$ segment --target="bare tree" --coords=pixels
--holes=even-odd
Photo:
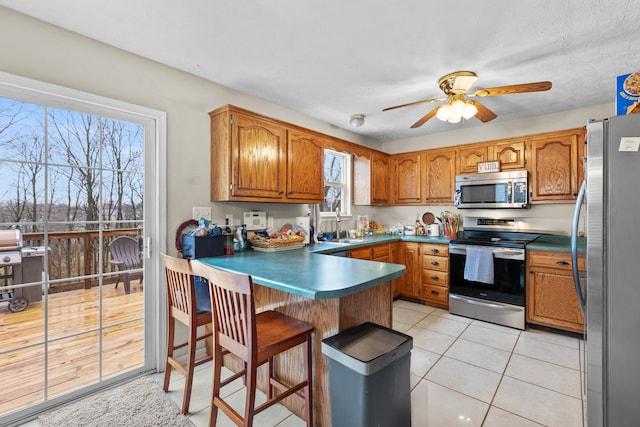
[[[64,157],[70,167],[65,169],[70,182],[69,195],[74,193],[71,183],[75,185],[76,191],[86,196],[83,207],[87,223],[86,228],[91,229],[97,228],[96,224],[99,219],[99,190],[100,178],[99,174],[100,156],[100,143],[99,120],[94,116],[66,111],[50,109],[49,115],[50,129],[50,144],[51,150]]]

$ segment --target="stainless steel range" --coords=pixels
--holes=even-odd
[[[499,219],[475,217],[465,217],[462,238],[450,241],[450,282],[449,309],[450,313],[524,330],[525,324],[525,246],[540,236],[539,233],[530,232],[525,221],[517,218]]]

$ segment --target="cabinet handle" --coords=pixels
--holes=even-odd
[[[434,248],[435,249],[431,249],[431,252],[433,253],[437,253],[441,252],[439,250]]]
[[[439,262],[435,261],[432,261],[431,264],[434,265],[439,265]]]
[[[557,261],[556,264],[559,265],[570,265],[570,263],[566,261]]]
[[[439,280],[439,276],[433,275],[432,274],[431,279],[438,280]]]
[[[277,194],[281,195],[284,194],[284,193],[285,192],[281,191]]]
[[[436,295],[440,294],[439,293],[439,291],[433,290],[431,290],[431,294]]]

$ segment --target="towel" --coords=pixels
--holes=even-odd
[[[464,280],[479,282],[489,284],[494,284],[494,275],[493,252],[492,248],[488,248],[473,246],[467,246],[466,251],[466,259],[464,271]]]

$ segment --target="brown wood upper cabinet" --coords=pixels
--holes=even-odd
[[[446,148],[448,149],[431,150],[425,151],[422,168],[424,184],[423,188],[424,192],[423,197],[424,203],[428,205],[433,204],[452,204],[455,190],[455,170],[456,154],[457,150],[453,148]]]
[[[525,138],[521,137],[522,138],[513,138],[499,141],[495,141],[488,146],[488,161],[500,161],[501,170],[505,171],[508,170],[525,169],[526,165],[526,160],[525,156],[526,150]]]
[[[372,204],[377,205],[385,205],[389,203],[389,191],[390,177],[389,173],[390,165],[390,156],[383,153],[373,152],[372,159],[371,184],[371,194]]]
[[[477,164],[481,162],[492,161],[500,161],[501,170],[525,169],[526,165],[525,160],[526,146],[524,137],[492,141],[476,144],[470,144],[459,147],[459,157],[457,175],[477,173]]]
[[[319,134],[299,128],[232,106],[228,105],[210,112],[211,122],[211,201],[244,201],[314,203],[322,202],[324,195],[323,166],[324,140]]]
[[[420,153],[412,152],[410,153],[397,154],[392,156],[393,171],[393,194],[394,196],[393,203],[399,205],[419,205],[423,204],[421,198],[421,157]]]
[[[389,169],[390,171],[390,155],[372,150],[363,152],[356,149],[353,158],[353,205],[388,205],[390,202],[389,192],[390,180]]]
[[[472,144],[461,146],[459,149],[459,158],[457,170],[457,175],[477,173],[477,164],[479,163],[488,161],[488,145],[484,143],[480,144]]]
[[[531,189],[531,201],[539,203],[571,203],[576,199],[583,173],[582,156],[584,145],[584,128],[578,128],[562,131],[536,135],[529,138],[529,147],[531,162],[529,166]]]

